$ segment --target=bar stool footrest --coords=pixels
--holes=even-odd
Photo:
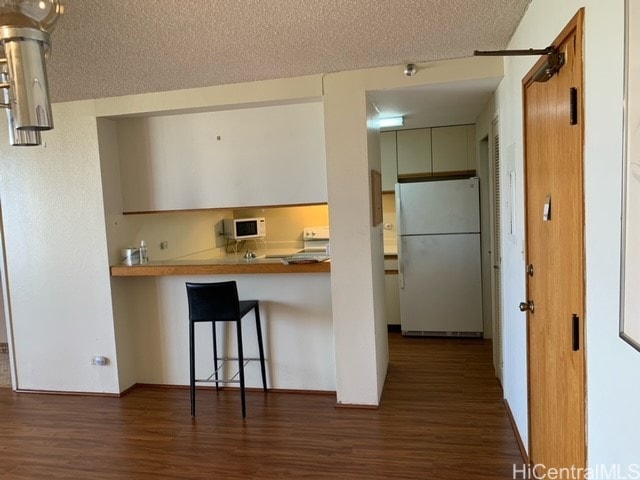
[[[194,381],[197,383],[240,383],[240,380],[235,380],[239,375],[239,370],[234,373],[229,379],[214,379],[215,375],[224,367],[224,362],[231,361],[238,362],[240,358],[234,357],[221,357],[217,359],[220,363],[221,362],[216,370],[208,377],[204,379],[195,379]],[[251,362],[255,361],[260,362],[260,358],[252,357],[248,358],[244,357],[243,360],[243,367],[245,367]]]

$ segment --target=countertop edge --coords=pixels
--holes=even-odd
[[[312,273],[330,273],[330,262],[319,262],[306,264],[286,265],[281,263],[215,264],[187,265],[173,265],[169,264],[157,265],[137,265],[133,266],[115,265],[110,267],[110,273],[112,277],[139,277],[181,275],[204,275],[247,274],[289,274]]]

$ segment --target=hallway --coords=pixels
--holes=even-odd
[[[523,463],[502,402],[499,385],[493,374],[490,342],[477,340],[405,338],[390,333],[390,368],[380,409],[335,408],[335,395],[249,392],[247,396],[247,419],[242,422],[238,395],[231,391],[199,390],[196,420],[189,417],[188,390],[182,388],[138,387],[123,398],[19,394],[0,388],[0,450],[0,475],[5,479],[50,478],[85,478],[116,479],[161,478],[187,479],[196,478],[253,479],[307,478],[318,479],[371,479],[490,480],[512,478],[512,465]]]

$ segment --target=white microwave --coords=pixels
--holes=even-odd
[[[226,238],[238,241],[249,239],[262,238],[266,236],[266,225],[264,216],[257,218],[223,219],[223,226],[224,234]]]

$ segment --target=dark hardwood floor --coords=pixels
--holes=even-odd
[[[242,421],[237,391],[198,391],[197,417],[193,421],[189,414],[189,397],[187,389],[138,388],[122,398],[19,394],[0,388],[0,479],[169,479],[378,479],[491,480],[512,478],[513,465],[523,463],[501,399],[500,387],[493,375],[490,343],[479,340],[402,338],[399,334],[390,334],[391,363],[381,406],[376,410],[336,408],[334,395],[248,392],[246,420]]]

